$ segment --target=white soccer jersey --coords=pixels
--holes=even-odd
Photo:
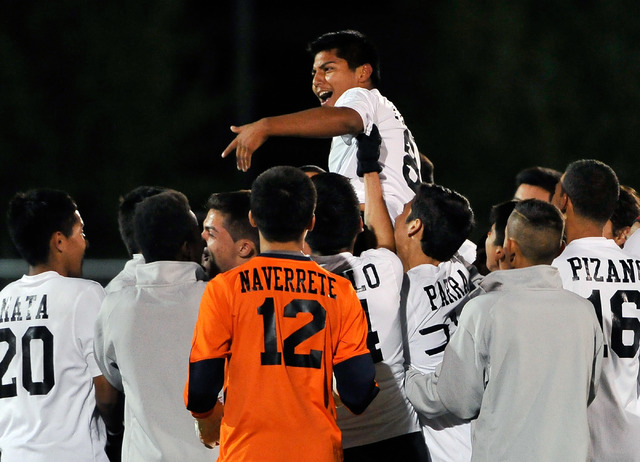
[[[402,291],[401,310],[405,313],[407,342],[405,347],[406,361],[423,373],[433,372],[442,361],[444,350],[457,325],[457,316],[469,293],[469,272],[463,263],[455,258],[437,266],[425,264],[412,268],[406,273]],[[467,461],[471,459],[471,431],[470,424],[450,414],[431,419],[419,416],[428,450],[433,461]]]
[[[101,374],[93,355],[93,326],[105,292],[98,283],[82,279],[64,277],[52,271],[33,276],[25,276],[5,287],[0,294],[0,369],[1,377],[0,398],[0,448],[2,461],[29,462],[108,461],[105,451],[106,433],[103,423],[95,412],[96,405],[93,378]]]
[[[380,174],[381,183],[384,197],[392,221],[402,212],[403,206],[415,196],[414,190],[421,181],[419,152],[411,133],[405,124],[402,116],[391,102],[381,95],[377,89],[351,88],[343,93],[336,102],[335,107],[348,107],[357,111],[363,120],[365,134],[370,134],[373,123],[377,126],[382,140],[379,160],[383,168]],[[352,134],[333,137],[328,165],[330,171],[341,174],[349,178],[361,203],[365,202],[363,178],[356,175],[358,142]]]
[[[134,254],[131,259],[126,262],[123,270],[114,277],[105,288],[107,294],[120,290],[125,287],[131,287],[135,285],[135,272],[138,265],[146,263],[142,254]]]
[[[194,419],[184,407],[183,393],[188,371],[188,360],[201,298],[207,283],[197,279],[200,266],[193,262],[160,261],[136,266],[136,284],[108,295],[103,302],[95,327],[95,346],[96,360],[110,383],[125,392],[125,419],[122,455],[122,462],[183,460],[193,462],[216,460],[219,449],[212,451],[201,444],[194,430]]]
[[[590,300],[593,304],[603,329],[605,348],[600,386],[595,399],[588,409],[591,438],[591,460],[637,460],[640,456],[640,409],[638,403],[638,395],[640,327],[640,260],[631,257],[622,251],[614,242],[603,237],[590,237],[575,240],[568,244],[562,254],[553,261],[553,266],[558,268],[565,288]]]
[[[403,273],[402,264],[394,253],[386,249],[365,250],[358,258],[347,252],[327,257],[312,257],[324,268],[335,273],[340,274],[351,280],[367,316],[370,325],[367,342],[376,367],[376,380],[380,389],[379,394],[361,415],[354,415],[343,407],[337,408],[338,424],[342,432],[344,448],[356,447],[380,441],[420,430],[417,415],[404,393],[403,340],[399,304]]]
[[[628,238],[623,248],[624,252],[636,258],[640,258],[640,230],[637,230]]]

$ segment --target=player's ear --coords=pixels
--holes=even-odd
[[[423,229],[423,225],[419,218],[415,218],[407,223],[407,232],[409,237],[412,237]]]
[[[241,258],[251,258],[257,254],[257,250],[255,244],[251,240],[247,239],[239,239],[236,243],[238,254]]]
[[[371,77],[373,70],[372,66],[368,63],[366,63],[356,68],[356,75],[359,83],[364,83],[368,81]]]
[[[631,227],[629,226],[625,226],[617,232],[613,239],[616,243],[619,246],[623,246],[626,241],[628,237]]]
[[[248,214],[248,218],[250,223],[252,227],[257,228],[257,225],[253,218],[251,211],[249,211]]]
[[[52,234],[50,241],[50,250],[59,253],[63,252],[66,246],[67,238],[62,232],[57,231]]]
[[[308,232],[313,230],[313,229],[315,225],[315,215],[314,213],[310,222],[307,226],[306,229]]]
[[[504,257],[502,261],[505,264],[507,268],[513,268],[514,260],[515,262],[516,255],[519,251],[519,247],[518,243],[514,240],[509,237],[505,238],[503,249],[504,253]]]

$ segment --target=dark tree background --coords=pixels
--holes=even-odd
[[[228,127],[272,115],[304,109],[318,104],[310,89],[311,58],[305,52],[306,43],[322,32],[353,27],[369,35],[378,46],[382,59],[383,93],[398,106],[421,148],[435,164],[435,181],[467,195],[479,221],[473,238],[478,241],[485,232],[489,206],[512,197],[514,175],[525,166],[542,165],[560,170],[578,158],[597,158],[614,167],[622,183],[638,188],[640,125],[640,34],[638,1],[511,2],[458,0],[425,2],[405,1],[386,2],[383,9],[343,2],[329,5],[251,0],[224,2],[178,0],[122,2],[34,1],[1,1],[0,32],[0,211],[4,217],[7,201],[17,191],[35,187],[54,187],[68,191],[78,202],[91,243],[88,258],[126,258],[116,225],[118,197],[138,185],[155,184],[176,188],[189,196],[194,210],[200,210],[212,192],[247,188],[260,171],[277,164],[301,165],[313,163],[326,167],[329,140],[271,139],[256,153],[250,173],[236,172],[234,159],[220,159],[220,154],[233,137]],[[3,224],[0,232],[1,258],[17,257]]]

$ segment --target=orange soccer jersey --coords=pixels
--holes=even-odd
[[[203,296],[194,335],[190,363],[218,358],[227,358],[224,383],[225,407],[221,430],[220,461],[244,460],[277,461],[342,461],[341,434],[335,420],[336,414],[332,391],[332,366],[355,356],[369,354],[366,344],[367,324],[364,312],[349,281],[326,271],[303,255],[268,254],[256,257],[244,265],[217,276],[209,283]],[[185,390],[185,402],[189,399],[189,382]]]

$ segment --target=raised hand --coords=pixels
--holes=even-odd
[[[381,139],[377,126],[373,124],[370,135],[366,136],[363,132],[357,136],[358,144],[357,158],[358,160],[356,174],[361,177],[366,173],[381,172],[382,168],[378,161],[380,153]]]
[[[232,132],[238,134],[235,138],[225,149],[222,154],[222,157],[225,158],[235,150],[236,154],[237,168],[245,173],[251,165],[251,158],[253,154],[269,137],[265,125],[264,118],[252,123],[240,126],[230,126]]]

